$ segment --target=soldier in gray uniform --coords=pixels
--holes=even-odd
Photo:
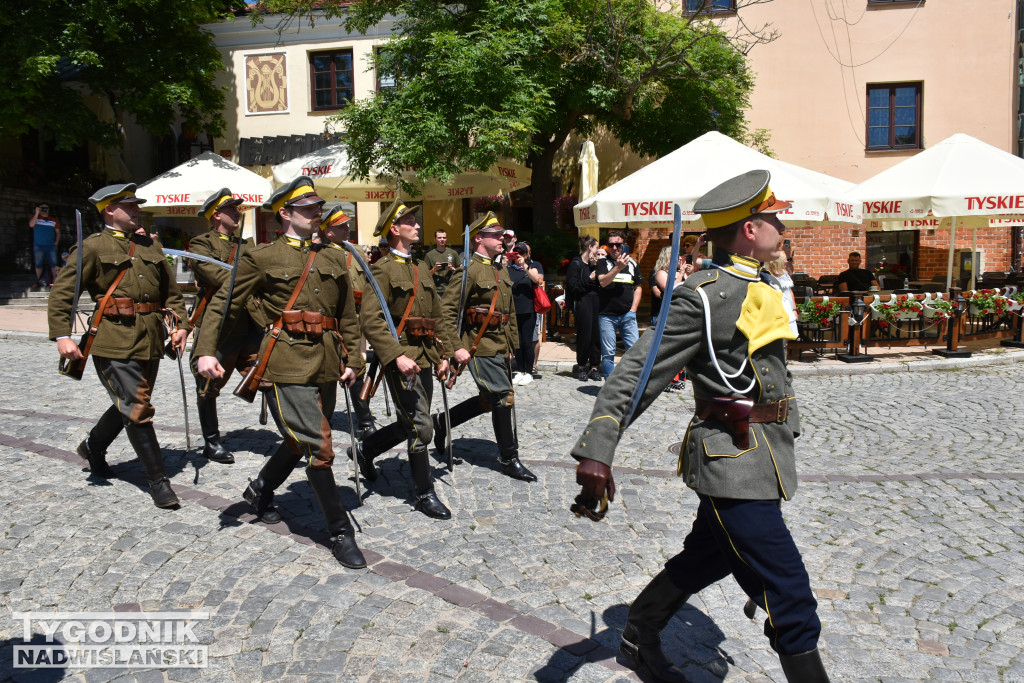
[[[652,403],[682,366],[693,380],[696,410],[685,434],[678,473],[700,498],[696,518],[682,549],[648,585],[630,607],[619,651],[633,668],[657,681],[687,680],[661,650],[660,632],[693,593],[732,574],[745,593],[768,614],[763,628],[772,648],[779,654],[787,680],[814,683],[829,681],[816,646],[821,626],[803,560],[782,517],[780,502],[791,498],[797,486],[794,440],[799,433],[799,419],[790,375],[785,364],[785,340],[794,338],[777,284],[761,265],[778,257],[784,227],[775,214],[790,205],[776,199],[768,186],[768,171],[752,171],[736,177],[709,191],[693,207],[703,217],[714,250],[713,267],[690,276],[673,290],[667,322],[649,382],[643,387],[637,415]],[[598,396],[591,419],[571,453],[579,462],[576,479],[583,489],[578,501],[591,508],[605,495],[615,497],[611,466],[616,446],[626,425],[628,403],[656,334],[651,330],[623,357]]]

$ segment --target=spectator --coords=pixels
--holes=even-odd
[[[539,285],[543,285],[543,276],[529,257],[530,249],[526,243],[515,244],[512,252],[506,255],[508,260],[508,273],[512,283],[512,293],[516,314],[519,338],[519,345],[515,352],[516,372],[512,382],[515,387],[528,384],[533,381],[532,373],[534,362],[534,351],[533,336],[536,325],[537,314],[534,310],[533,287]]]
[[[628,254],[623,232],[614,231],[609,234],[609,256],[597,262],[597,279],[600,286],[599,295],[599,321],[601,333],[602,361],[602,373],[606,380],[614,368],[617,334],[621,334],[625,351],[632,347],[638,337],[636,314],[641,298],[641,275],[639,266]]]
[[[850,253],[848,259],[849,268],[840,273],[836,281],[837,291],[841,292],[856,291],[868,291],[871,286],[877,287],[879,283],[871,271],[860,267],[862,261],[862,257],[860,253],[855,251]]]
[[[649,282],[652,293],[651,316],[651,326],[657,326],[663,294],[667,286],[668,276],[668,267],[671,256],[671,247],[664,247],[659,255],[658,259],[654,266]],[[693,264],[686,263],[686,256],[696,243],[698,238],[689,235],[681,246],[687,250],[687,254],[681,253],[678,258],[677,272],[675,278],[675,287],[679,284],[694,271]],[[681,393],[685,386],[685,371],[681,370],[665,388],[665,393]]]
[[[33,256],[37,283],[31,287],[33,291],[37,291],[44,286],[51,288],[56,277],[57,259],[57,247],[60,237],[60,225],[56,218],[50,216],[48,204],[44,203],[36,206],[34,214],[28,221],[28,225],[33,231]],[[47,268],[47,277],[43,275],[44,264]]]
[[[461,258],[455,250],[447,247],[447,234],[445,230],[437,230],[435,234],[435,246],[425,254],[424,260],[429,266],[439,298],[443,296],[444,292],[449,284],[455,270],[463,264]]]
[[[598,290],[599,286],[596,279],[596,266],[598,259],[598,241],[589,235],[579,238],[580,254],[571,261],[567,268],[566,283],[566,299],[570,308],[573,312],[576,326],[576,367],[573,374],[578,381],[600,380],[602,376],[599,368],[601,360],[600,331],[598,316],[599,303]]]
[[[780,257],[765,264],[765,268],[778,280],[783,296],[783,303],[789,316],[789,324],[793,334],[798,335],[797,322],[795,299],[793,291],[794,284],[791,276],[794,270],[791,246],[780,242],[780,248],[783,252]]]
[[[502,240],[503,252],[495,259],[495,263],[505,266],[510,262],[511,255],[517,241],[516,236],[513,230],[509,229],[503,233]]]

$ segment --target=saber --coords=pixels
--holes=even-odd
[[[264,425],[264,426],[268,424],[268,410],[267,405],[266,392],[262,392],[262,397],[260,413],[258,418],[259,424]]]
[[[446,427],[446,433],[445,444],[447,459],[447,464],[449,472],[453,474],[454,466],[452,440],[452,429],[449,409],[449,405],[446,382],[447,378],[440,382],[441,386],[444,411],[444,416]],[[449,373],[451,371],[449,366]]]
[[[182,250],[164,248],[162,253],[172,256],[176,256],[187,259],[201,261],[217,266],[225,270],[232,270],[232,265],[223,262],[208,256]]]
[[[231,266],[231,272],[225,297],[225,301],[222,315],[216,339],[219,345],[222,338],[224,327],[229,317],[234,287],[238,269],[241,260],[244,243],[242,237],[244,230],[245,216],[242,215],[239,225],[239,239],[235,253],[235,257]]]
[[[178,368],[181,387],[184,410],[184,419],[186,442],[186,453],[192,450],[190,435],[187,395],[182,358],[182,354],[175,349],[175,354]]]
[[[637,408],[645,390],[652,370],[667,321],[678,263],[681,233],[681,209],[677,203],[674,208],[674,225],[671,246],[671,253],[667,271],[667,281],[660,306],[658,320],[647,356],[645,360],[638,380],[633,390],[628,409],[624,417],[620,430],[626,430]]]
[[[463,254],[462,277],[459,305],[457,315],[457,338],[461,342],[462,337],[468,285],[468,273],[470,254],[470,229],[468,224],[465,224],[464,231],[464,245]],[[465,368],[465,364],[456,364],[453,357],[454,371],[450,373],[449,381],[454,385],[455,381]]]
[[[356,423],[352,408],[352,401],[350,389],[347,385],[343,385],[344,392],[349,424],[350,441],[353,452],[352,464],[357,494],[357,498],[362,502],[358,463],[361,458],[361,446],[359,441],[356,437]]]
[[[76,209],[76,264],[74,294],[72,302],[70,318],[71,333],[74,334],[77,320],[79,298],[81,293],[82,251],[83,243],[83,233],[81,212]],[[61,357],[58,362],[58,370],[59,374],[64,375],[68,374],[70,361]]]

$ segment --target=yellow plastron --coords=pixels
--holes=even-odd
[[[759,349],[779,339],[796,339],[789,324],[789,317],[783,302],[782,293],[763,282],[753,282],[748,285],[747,293],[736,326],[748,339],[748,354],[752,354]]]

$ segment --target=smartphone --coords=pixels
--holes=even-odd
[[[621,254],[624,255],[628,255],[629,253],[629,247],[626,243],[622,245]]]
[[[784,249],[789,249],[791,245],[791,243],[789,239],[787,239],[783,241]]]
[[[688,253],[685,256],[685,263],[690,264],[694,263],[693,262],[693,258],[692,254]]]

